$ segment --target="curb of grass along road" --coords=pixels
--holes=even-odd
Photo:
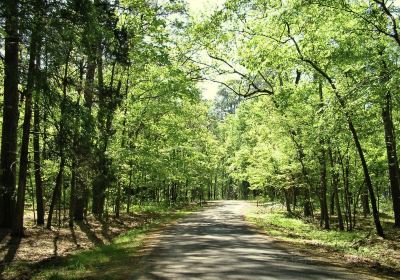
[[[378,268],[373,267],[364,263],[348,262],[347,258],[354,255],[338,252],[329,246],[318,244],[300,243],[290,239],[268,234],[268,223],[263,223],[260,218],[253,217],[256,208],[243,215],[244,219],[251,228],[261,233],[281,247],[307,257],[311,259],[331,265],[348,269],[350,271],[370,276],[375,278],[372,279],[399,279],[399,271],[382,271]]]
[[[130,230],[113,239],[111,243],[106,245],[97,246],[89,250],[86,250],[70,255],[55,263],[49,263],[41,267],[36,268],[32,279],[70,280],[75,279],[126,279],[135,268],[140,258],[145,255],[148,249],[145,245],[153,239],[155,235],[176,222],[181,218],[199,210],[199,206],[194,209],[173,211],[171,212],[163,212],[161,217],[154,219],[149,223]]]

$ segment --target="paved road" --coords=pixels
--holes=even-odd
[[[306,279],[310,280],[319,279],[371,279],[365,275],[353,274],[343,268],[328,265],[294,253],[282,248],[264,235],[251,228],[243,221],[242,212],[246,206],[246,202],[229,201],[219,203],[200,212],[183,219],[177,224],[168,228],[158,235],[156,241],[150,242],[150,253],[141,258],[137,269],[130,279],[200,279],[204,280],[219,279],[249,279],[253,280],[264,279]]]

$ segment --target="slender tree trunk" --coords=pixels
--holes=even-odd
[[[218,180],[218,173],[216,172],[214,179],[214,186],[213,199],[215,200],[217,199],[216,195],[217,197]]]
[[[289,133],[290,137],[292,140],[295,146],[297,153],[297,157],[299,161],[301,166],[302,174],[307,184],[305,188],[303,193],[304,195],[304,204],[303,208],[304,216],[307,217],[313,217],[313,212],[312,207],[310,190],[312,186],[312,184],[310,178],[303,160],[304,156],[304,153],[302,145],[295,138],[296,134],[292,129]]]
[[[27,173],[29,164],[28,155],[29,157],[29,146],[32,112],[32,94],[35,86],[36,70],[35,62],[37,57],[37,50],[40,49],[39,42],[39,36],[37,28],[38,20],[38,12],[37,10],[34,19],[34,26],[32,31],[29,55],[29,61],[27,83],[27,87],[25,97],[25,106],[22,141],[21,142],[20,159],[19,176],[18,185],[17,200],[15,216],[13,227],[13,236],[24,236],[23,227],[24,209],[27,177]],[[36,5],[40,5],[37,2]],[[36,7],[38,10],[40,7]]]
[[[56,179],[56,183],[52,196],[52,198],[49,210],[47,222],[46,227],[47,229],[51,229],[53,214],[54,211],[58,202],[59,202],[61,198],[61,194],[63,177],[64,169],[65,165],[65,161],[64,157],[62,157],[60,162],[59,169]]]
[[[336,172],[335,163],[333,157],[332,151],[333,150],[329,149],[329,153],[331,168],[332,186],[334,198],[338,220],[339,229],[342,231],[344,230],[344,226],[341,208],[340,205],[339,194],[339,190],[338,186],[339,182],[339,175],[337,171]]]
[[[326,154],[324,149],[323,148],[320,152],[320,189],[321,213],[321,221],[323,222],[325,230],[330,228],[327,201],[326,195],[327,189],[326,168]]]
[[[77,180],[77,163],[76,158],[77,157],[73,156],[71,170],[71,189],[69,207],[69,226],[71,229],[74,225],[74,214],[76,211],[76,200]]]
[[[34,130],[33,140],[34,156],[34,165],[35,183],[35,187],[37,207],[37,225],[44,225],[44,208],[43,191],[41,171],[41,161],[40,138],[40,119],[39,92],[36,90],[34,98],[34,118],[33,122]]]
[[[376,201],[375,193],[369,173],[369,171],[360,142],[359,141],[358,136],[354,127],[353,123],[349,120],[349,127],[351,132],[352,132],[356,147],[359,154],[364,173],[365,181],[367,187],[369,192],[373,214],[374,221],[378,235],[382,237],[384,236],[384,234],[382,226],[380,222],[379,214]]]
[[[120,217],[120,213],[121,197],[121,186],[119,182],[117,185],[117,192],[115,206],[115,214],[116,218],[119,218]]]
[[[94,132],[92,128],[92,123],[93,119],[92,114],[93,96],[95,69],[96,69],[95,56],[91,52],[88,56],[86,75],[84,83],[84,107],[86,108],[81,111],[84,116],[84,124],[82,125],[81,136],[75,145],[79,145],[79,149],[81,152],[76,156],[80,159],[85,156],[82,152],[92,154],[92,144],[91,140]],[[84,180],[80,180],[76,173],[76,191],[72,199],[74,200],[73,219],[79,221],[83,220],[87,209],[88,199],[88,186]],[[83,70],[81,67],[80,76],[81,83],[83,83]],[[81,162],[86,162],[81,160],[76,163],[78,168],[81,164]],[[77,132],[76,133],[76,137],[78,137]]]
[[[96,67],[96,63],[91,59],[89,59],[88,62],[87,71],[86,73],[84,95],[85,103],[85,107],[91,110],[93,102],[93,87],[95,72]]]
[[[335,215],[335,194],[333,190],[333,188],[330,193],[330,204],[329,206],[330,210],[330,214],[331,216]],[[333,182],[331,182],[331,185],[333,185]]]
[[[348,155],[344,164],[343,160],[341,156],[341,161],[342,170],[343,178],[344,196],[346,215],[346,219],[348,223],[348,230],[352,230],[353,229],[352,220],[352,214],[350,197],[349,184],[350,166],[349,162],[350,160]]]
[[[3,3],[4,8],[5,28],[5,45],[4,68],[4,86],[3,113],[2,134],[0,166],[0,227],[11,228],[14,220],[15,208],[16,165],[17,151],[17,135],[19,113],[18,108],[19,94],[18,90],[19,76],[19,61],[18,57],[19,49],[18,20],[18,0],[5,0]]]
[[[326,149],[324,148],[325,142],[323,136],[320,136],[320,154],[319,158],[320,168],[320,187],[319,192],[320,190],[321,212],[321,222],[323,221],[325,229],[330,229],[330,225],[328,208],[327,197],[327,182],[326,175],[327,171],[326,162]],[[323,87],[322,82],[319,82],[319,91],[320,107],[322,113],[324,106],[323,93]]]
[[[106,99],[106,95],[104,86],[103,67],[102,47],[100,45],[98,51],[97,63],[98,75],[97,74],[98,82],[98,93],[99,97],[100,109],[98,115],[98,122],[99,128],[101,135],[101,140],[97,148],[97,153],[98,159],[96,164],[97,174],[92,187],[92,198],[93,196],[92,210],[93,214],[98,216],[102,216],[104,211],[105,202],[106,196],[106,190],[107,186],[110,182],[109,159],[106,154],[108,143],[108,137],[109,137],[107,128],[109,124],[109,107]]]
[[[347,110],[347,106],[336,85],[333,79],[321,68],[314,62],[304,57],[301,51],[299,46],[294,38],[290,33],[290,27],[288,26],[288,34],[294,44],[299,55],[301,60],[308,64],[317,72],[328,81],[342,109],[347,121],[349,129],[352,135],[357,151],[359,155],[363,170],[366,185],[370,194],[371,204],[373,212],[373,216],[376,229],[378,235],[384,238],[384,232],[380,221],[379,214],[376,201],[375,193],[370,175],[368,166],[365,157],[357,132],[355,128],[352,120],[351,115]]]
[[[371,214],[371,212],[369,204],[369,200],[368,189],[365,187],[362,188],[362,192],[361,196],[362,198],[362,202],[363,216],[365,217]],[[363,185],[364,187],[364,182]]]
[[[36,224],[36,214],[35,199],[33,183],[32,178],[32,174],[29,174],[29,182],[30,180],[29,184],[31,193],[30,193],[32,201],[32,205],[33,219],[34,224]]]
[[[71,178],[71,186],[69,206],[69,227],[72,228],[74,224],[75,217],[78,217],[78,221],[83,219],[83,211],[84,207],[82,207],[83,196],[85,187],[82,183],[78,191],[77,179],[78,159],[79,153],[79,149],[80,145],[79,140],[79,136],[81,133],[81,125],[80,120],[85,112],[83,112],[79,109],[79,114],[75,117],[73,126],[74,126],[73,140],[72,145],[72,155]],[[81,108],[80,103],[83,83],[84,69],[84,64],[82,59],[79,64],[79,82],[78,97],[76,103],[77,108]],[[78,198],[81,200],[78,202]]]
[[[71,53],[70,49],[67,54],[66,59],[64,74],[63,81],[63,97],[61,103],[61,114],[59,123],[58,144],[60,158],[60,162],[59,169],[56,179],[56,184],[53,193],[51,203],[49,210],[46,228],[51,229],[52,221],[52,216],[57,203],[61,201],[61,195],[63,180],[64,171],[66,158],[64,152],[65,146],[64,148],[65,143],[64,134],[65,110],[67,99],[67,81],[69,65]]]
[[[297,203],[297,191],[296,186],[293,186],[292,189],[292,195],[293,211],[297,210],[296,209]]]
[[[289,191],[290,190],[284,189],[284,193],[285,199],[286,210],[288,213],[292,213],[291,207],[290,204],[290,199],[291,201]]]
[[[385,103],[382,107],[382,116],[384,127],[386,147],[388,164],[390,184],[392,196],[392,201],[394,214],[395,224],[396,227],[400,227],[400,175],[398,159],[397,151],[396,146],[396,141],[394,133],[393,123],[391,111],[392,111],[391,107],[391,93],[386,91],[385,98]]]

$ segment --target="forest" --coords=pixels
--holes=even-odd
[[[0,166],[0,275],[11,264],[21,242],[40,229],[38,238],[64,230],[73,230],[92,221],[116,223],[145,209],[181,209],[214,200],[254,200],[259,205],[283,204],[285,216],[316,225],[318,231],[336,233],[343,236],[350,232],[361,232],[377,238],[398,253],[392,267],[400,272],[400,176],[397,135],[400,127],[400,3],[396,0],[227,0],[200,16],[193,15],[186,0],[3,0],[0,4],[0,75],[1,137]],[[212,98],[204,98],[204,88],[211,84],[219,86]]]

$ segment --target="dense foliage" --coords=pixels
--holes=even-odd
[[[368,215],[371,210],[378,235],[384,236],[379,211],[392,211],[396,226],[400,225],[400,204],[399,169],[396,139],[398,120],[398,65],[400,41],[399,33],[398,8],[396,1],[274,1],[232,0],[206,20],[191,26],[196,44],[208,52],[208,60],[202,62],[198,69],[209,79],[219,83],[235,94],[251,100],[242,103],[237,113],[225,119],[221,127],[228,173],[231,178],[254,189],[260,195],[285,201],[289,213],[299,204],[303,206],[303,215],[307,217],[318,215],[325,229],[329,229],[332,215],[337,218],[339,230],[354,228],[355,216],[362,205],[364,214]]]
[[[129,213],[132,204],[153,203],[177,204],[206,199],[266,198],[285,202],[288,212],[292,213],[300,205],[306,218],[318,217],[324,229],[330,229],[333,219],[340,230],[352,230],[360,207],[365,216],[371,214],[378,234],[384,236],[379,212],[388,212],[400,227],[400,179],[396,137],[399,120],[398,104],[399,78],[398,64],[400,41],[397,1],[322,1],[228,0],[221,9],[198,20],[189,17],[185,1],[106,0],[64,1],[40,0],[5,0],[2,4],[1,73],[3,100],[0,191],[0,226],[13,229],[13,235],[23,235],[24,211],[28,202],[35,207],[37,224],[51,227],[57,213],[59,226],[65,219],[71,226],[90,212],[99,217],[112,211],[118,217],[122,208]],[[197,85],[202,79],[220,83],[221,87],[215,102],[203,101]]]
[[[118,218],[122,208],[129,212],[132,204],[155,202],[171,204],[186,203],[195,199],[203,199],[204,190],[210,185],[209,174],[213,174],[215,137],[209,132],[208,105],[202,101],[194,79],[188,74],[192,69],[184,65],[183,54],[176,47],[189,18],[184,4],[177,0],[160,4],[153,1],[88,1],[2,1],[5,55],[2,61],[4,85],[2,156],[0,223],[2,227],[13,227],[13,235],[22,235],[25,203],[35,207],[37,224],[51,227],[57,213],[59,226],[66,219],[72,227],[75,220],[81,220],[90,212],[98,216],[113,211]]]

